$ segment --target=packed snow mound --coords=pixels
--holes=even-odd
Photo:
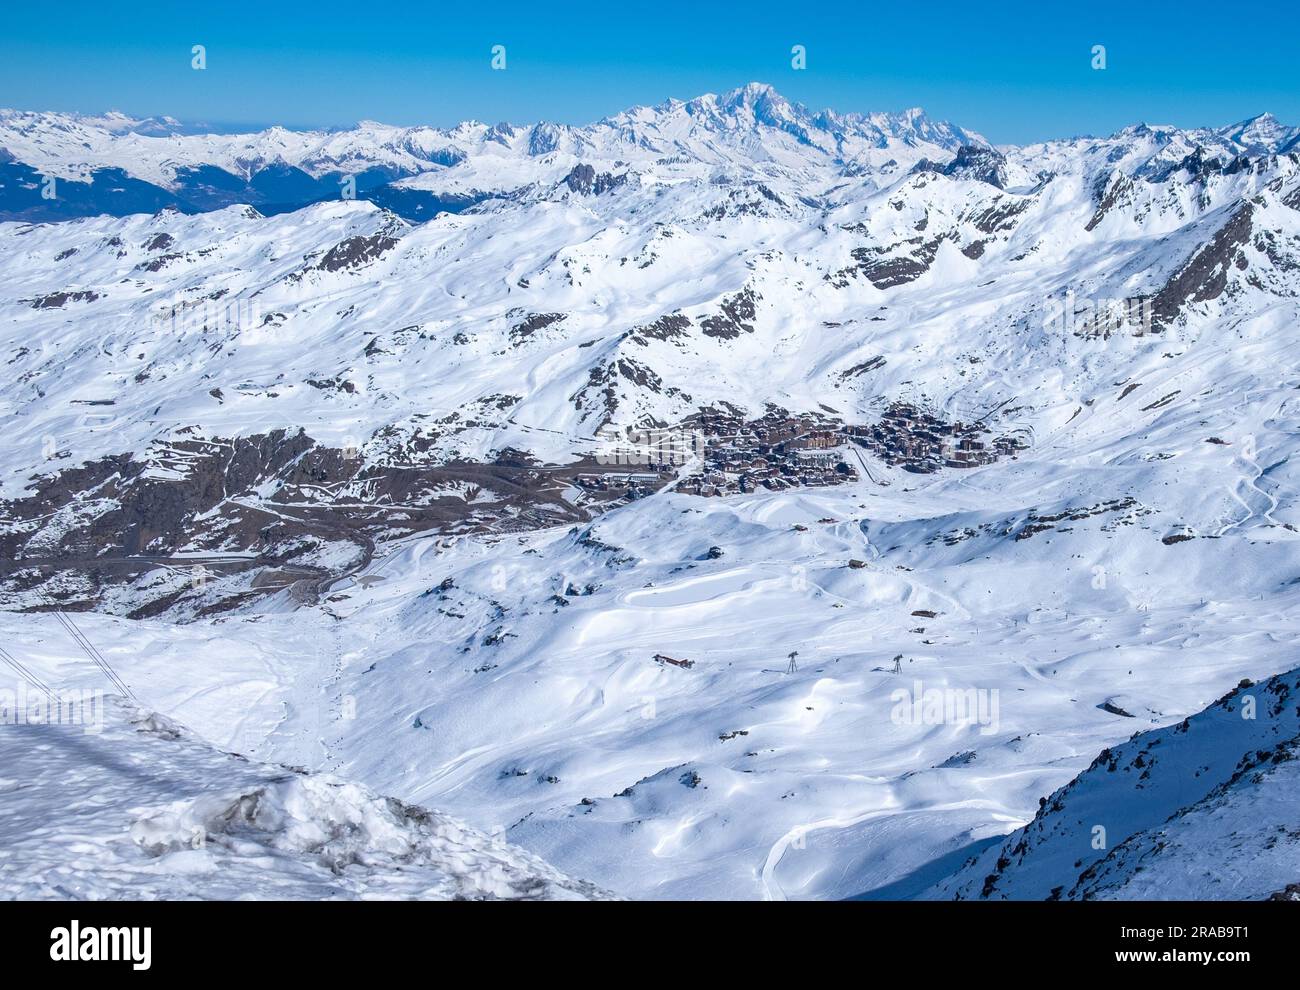
[[[1282,892],[1300,876],[1300,761],[1300,672],[1299,668],[1257,684],[1247,681],[1209,708],[1174,725],[1134,735],[1129,741],[1103,751],[1086,771],[1044,801],[1035,820],[973,859],[931,893],[956,899],[1263,899]]]
[[[363,786],[217,751],[174,723],[110,696],[99,700],[99,715],[78,724],[6,724],[0,731],[0,791],[5,797],[0,824],[0,896],[8,898],[167,899],[301,898],[322,899],[585,899],[609,897],[593,885],[564,876],[534,856],[449,817],[376,794]]]

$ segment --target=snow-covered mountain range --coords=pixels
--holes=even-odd
[[[369,121],[338,131],[291,131],[278,126],[252,134],[193,134],[171,119],[133,120],[117,113],[100,116],[0,111],[0,218],[56,218],[105,212],[117,215],[170,205],[188,212],[238,203],[279,211],[341,196],[341,185],[351,177],[354,193],[392,207],[410,219],[429,219],[438,208],[459,209],[490,196],[521,195],[539,184],[554,185],[577,163],[618,169],[647,168],[667,159],[804,177],[826,168],[863,172],[986,143],[978,134],[928,119],[921,110],[867,114],[813,113],[759,83],[726,94],[636,108],[584,127],[544,122],[529,126],[465,122],[453,128],[395,127]],[[57,200],[40,199],[40,184],[47,175],[65,186]]]
[[[831,173],[860,178],[891,177],[923,158],[944,158],[964,147],[989,147],[983,136],[950,123],[930,120],[918,107],[897,113],[844,114],[792,104],[769,86],[753,83],[729,93],[632,109],[586,126],[465,122],[453,128],[397,127],[368,121],[340,131],[294,131],[279,126],[252,133],[199,133],[171,118],[134,119],[118,113],[96,115],[0,110],[0,219],[59,219],[105,213],[119,216],[171,206],[189,213],[235,204],[254,204],[264,212],[280,212],[344,194],[370,199],[411,220],[427,220],[439,210],[458,211],[492,196],[517,196],[562,179],[575,164],[639,172],[673,159],[804,179]],[[1164,163],[1175,164],[1195,149],[1226,160],[1295,150],[1300,131],[1263,114],[1227,127],[1189,130],[1139,125],[1116,136],[1133,138],[1141,149],[1165,148]],[[54,199],[40,196],[49,178],[64,187]]]
[[[1129,127],[1113,135],[1007,148],[921,114],[815,114],[754,83],[724,95],[634,109],[586,127],[465,124],[449,130],[368,125],[336,133],[191,134],[174,122],[0,112],[0,252],[7,275],[0,297],[0,452],[0,625],[11,647],[70,684],[94,677],[49,611],[87,611],[78,621],[151,709],[171,714],[220,747],[336,775],[493,830],[570,873],[627,897],[919,896],[984,845],[1033,819],[1039,802],[1135,730],[1179,723],[1240,682],[1292,669],[1300,609],[1296,548],[1300,372],[1293,358],[1300,305],[1300,131],[1263,116],[1223,128]]]

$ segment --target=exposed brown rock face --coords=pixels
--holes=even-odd
[[[354,270],[372,262],[397,245],[397,239],[384,233],[378,233],[367,236],[355,236],[346,239],[326,252],[317,267],[322,270],[332,272],[343,270]]]
[[[1098,191],[1098,203],[1096,211],[1084,229],[1090,231],[1094,230],[1112,210],[1130,201],[1133,193],[1133,181],[1121,172],[1115,172]]]
[[[850,253],[855,264],[826,277],[832,284],[842,288],[852,279],[864,275],[877,289],[887,289],[913,282],[928,271],[943,238],[929,239],[917,237],[902,244],[853,248]]]
[[[51,293],[37,298],[32,301],[32,307],[37,309],[56,308],[61,308],[69,302],[92,302],[101,297],[98,293],[88,290],[68,290]]]
[[[1158,326],[1169,326],[1189,303],[1204,302],[1219,298],[1227,287],[1231,267],[1243,269],[1248,265],[1240,250],[1250,239],[1253,227],[1254,208],[1248,202],[1234,213],[1208,243],[1199,248],[1154,297],[1154,320]]]
[[[521,344],[538,331],[565,320],[567,315],[563,313],[529,313],[511,326],[510,333],[511,342],[516,345]],[[514,316],[521,316],[521,313],[515,313]]]
[[[563,181],[570,191],[584,195],[599,195],[624,184],[627,178],[626,174],[614,174],[607,172],[597,173],[592,165],[579,162],[569,173]]]
[[[723,301],[720,314],[704,319],[701,323],[702,332],[707,336],[723,339],[734,339],[744,333],[753,333],[756,314],[755,302],[759,298],[750,288],[746,287],[739,292]]]

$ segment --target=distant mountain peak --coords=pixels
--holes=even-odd
[[[752,104],[764,99],[776,98],[784,101],[784,97],[772,85],[756,81],[753,81],[729,91],[721,97],[721,102],[728,105],[735,103],[743,103]]]

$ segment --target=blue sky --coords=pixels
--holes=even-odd
[[[0,105],[20,108],[160,114],[221,124],[347,125],[359,119],[444,125],[463,119],[585,123],[633,105],[726,90],[752,80],[771,83],[792,100],[840,110],[896,110],[915,105],[1004,143],[1111,131],[1130,123],[1225,124],[1268,110],[1287,123],[1300,123],[1300,4],[1255,0],[1248,4],[1140,0],[1068,4],[1051,2],[769,2],[457,3],[325,3],[79,3],[8,5],[0,35]],[[192,44],[206,45],[207,69],[195,72],[190,65]],[[790,49],[798,43],[807,49],[807,69],[792,70]],[[507,70],[491,70],[491,48],[506,45]],[[1091,69],[1092,45],[1106,45],[1107,68]]]

